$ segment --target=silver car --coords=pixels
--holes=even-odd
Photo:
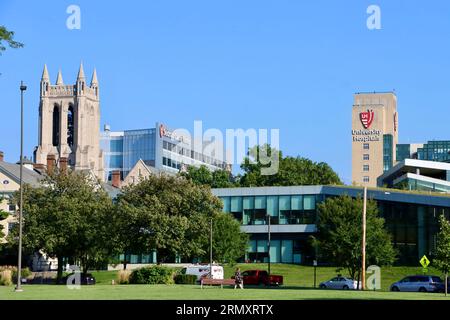
[[[351,289],[356,290],[358,287],[358,281],[348,278],[340,276],[339,276],[327,281],[319,284],[319,288],[324,289],[328,288],[333,289],[340,289],[347,290]],[[360,281],[359,289],[361,289],[361,283]]]
[[[392,291],[415,292],[434,292],[438,291],[442,285],[442,281],[440,277],[436,276],[420,275],[410,276],[406,277],[399,281],[391,285],[390,290]]]

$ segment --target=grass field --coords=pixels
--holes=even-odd
[[[382,290],[377,292],[371,291],[360,292],[354,291],[330,290],[319,290],[313,288],[313,267],[281,264],[274,264],[271,268],[272,274],[282,274],[285,279],[285,285],[279,288],[247,288],[243,290],[235,290],[229,287],[222,289],[218,287],[207,287],[201,290],[200,286],[186,285],[111,285],[111,280],[116,279],[117,271],[103,271],[93,272],[98,284],[94,286],[82,286],[80,290],[71,290],[61,285],[24,285],[24,292],[18,293],[14,292],[13,286],[5,287],[0,286],[0,299],[6,300],[25,299],[44,300],[48,299],[63,300],[72,300],[85,299],[89,300],[104,299],[139,299],[162,300],[168,299],[181,300],[215,300],[232,299],[255,300],[306,300],[311,299],[315,300],[328,299],[363,299],[372,300],[384,299],[433,300],[446,299],[443,294],[429,293],[400,293],[388,291],[389,285],[407,275],[422,273],[421,268],[403,267],[389,267],[381,269]],[[336,275],[336,268],[326,267],[317,267],[317,284]],[[252,264],[248,265],[240,264],[242,271],[256,268],[265,269],[267,265]],[[225,266],[225,277],[229,278],[233,273],[235,267]],[[439,275],[440,273],[430,268],[428,273]]]

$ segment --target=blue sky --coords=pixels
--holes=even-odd
[[[26,81],[25,154],[30,156],[37,141],[37,126],[39,95],[39,83],[44,63],[48,64],[51,80],[55,82],[58,68],[62,68],[64,83],[74,83],[81,59],[89,81],[94,67],[97,69],[101,93],[102,127],[106,122],[115,130],[152,127],[157,120],[174,127],[193,129],[193,120],[202,120],[204,128],[280,128],[280,147],[285,154],[305,156],[314,160],[328,162],[348,184],[351,178],[351,109],[354,92],[395,90],[398,98],[399,120],[399,140],[404,143],[449,138],[450,93],[450,1],[357,0],[341,1],[278,1],[254,0],[128,1],[115,4],[97,1],[18,1],[0,0],[0,23],[15,31],[17,40],[25,43],[24,49],[8,50],[0,57],[0,149],[4,151],[8,162],[19,159],[20,109],[19,80]],[[370,30],[366,27],[367,7],[373,3],[381,7],[381,30]],[[76,3],[81,9],[81,30],[70,30],[66,27],[67,7]]]

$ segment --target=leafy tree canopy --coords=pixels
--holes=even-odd
[[[318,204],[318,240],[316,244],[319,249],[319,255],[326,260],[338,267],[347,269],[351,277],[355,278],[358,272],[358,279],[361,266],[362,242],[362,222],[363,202],[362,198],[354,199],[348,196],[341,196],[339,197],[327,198],[325,202]],[[372,200],[368,200],[367,204],[366,219],[366,260],[368,265],[374,264],[379,266],[392,264],[395,259],[396,253],[392,245],[390,236],[384,226],[384,219],[379,216],[376,202]]]
[[[23,44],[14,40],[14,32],[12,31],[7,30],[5,26],[0,25],[0,56],[2,52],[6,50],[6,45],[7,45],[12,48],[19,48],[23,47]]]

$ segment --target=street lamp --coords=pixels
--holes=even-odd
[[[17,284],[15,290],[17,292],[22,292],[23,290],[21,286],[21,279],[22,257],[22,241],[23,219],[23,96],[24,92],[27,88],[21,80],[20,90],[21,92],[21,136],[20,141],[21,139],[20,146],[20,187],[19,222],[19,240],[18,259],[17,280]]]
[[[270,277],[271,271],[270,266],[271,268],[270,262],[271,258],[270,255],[270,251],[271,233],[271,228],[270,230],[271,224],[271,215],[269,214],[267,215],[268,221],[268,274]]]
[[[362,276],[361,289],[365,291],[365,282],[366,274],[365,270],[366,264],[366,221],[367,201],[367,187],[364,187],[363,211],[362,220]]]

